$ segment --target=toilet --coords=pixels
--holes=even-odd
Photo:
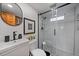
[[[33,56],[46,56],[48,52],[45,51],[46,47],[45,49],[46,44],[47,43],[43,42],[42,47],[42,49],[37,48],[39,49],[34,49],[30,51],[30,55]]]
[[[32,56],[46,56],[46,54],[44,50],[40,49],[35,49],[30,52]]]

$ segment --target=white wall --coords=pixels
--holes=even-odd
[[[0,43],[3,42],[4,42],[4,36],[10,35],[10,38],[13,39],[13,31],[18,31],[15,33],[20,34],[18,33],[23,34],[23,21],[21,25],[17,26],[10,26],[3,22],[1,18],[0,19]],[[28,4],[18,3],[18,4],[21,8],[23,13],[23,17],[25,17],[30,19],[35,20],[36,24],[35,31],[36,29],[35,34],[35,38],[38,39],[38,35],[37,37],[38,31],[37,32],[38,28],[37,30],[38,23],[37,25],[38,19],[37,12],[30,6]],[[27,38],[28,36],[27,35],[23,35],[23,37]],[[37,46],[37,45],[36,44],[36,46]]]
[[[29,18],[30,19],[35,20],[36,27],[35,32],[36,30],[35,34],[37,40],[38,38],[37,39],[38,35],[38,26],[37,21],[38,23],[38,17],[37,13],[32,7],[27,4],[18,4],[21,8],[23,11],[23,17]]]

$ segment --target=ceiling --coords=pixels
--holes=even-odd
[[[54,4],[55,3],[28,3],[31,7],[35,9],[38,13],[42,13],[47,11],[51,9],[50,6]]]

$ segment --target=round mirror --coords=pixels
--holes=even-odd
[[[0,6],[0,15],[3,21],[9,25],[13,26],[20,25],[22,22],[23,14],[21,9],[17,4],[13,3],[2,3],[1,5],[0,3],[1,8]]]

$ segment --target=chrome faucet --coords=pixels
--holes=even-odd
[[[13,33],[13,40],[16,40],[16,35],[17,35],[15,30]]]

